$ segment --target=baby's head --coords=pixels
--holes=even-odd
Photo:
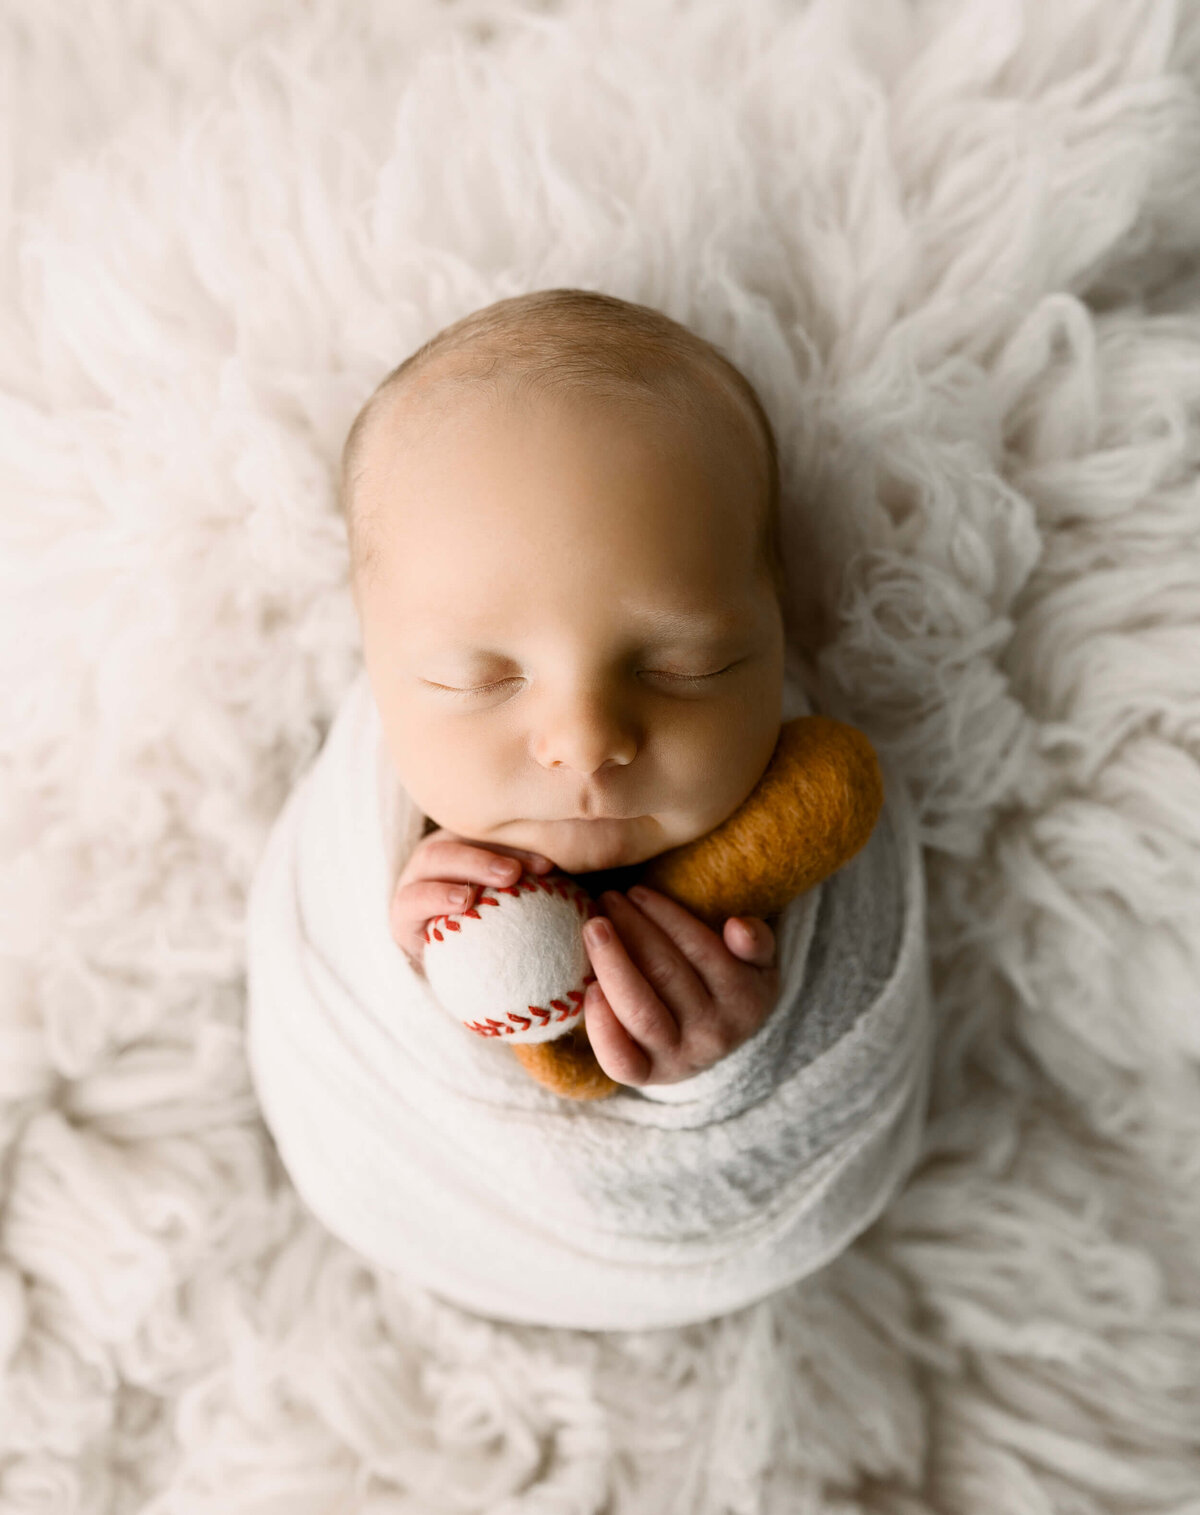
[[[772,429],[750,384],[712,346],[655,310],[570,288],[504,299],[446,328],[385,378],[355,419],[343,451],[340,496],[350,538],[352,591],[362,633],[365,665],[389,754],[407,794],[436,824],[479,843],[537,850],[573,874],[633,865],[713,830],[748,796],[770,760],[781,724],[784,644],[777,460]]]

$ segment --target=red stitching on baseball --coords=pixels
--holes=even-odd
[[[510,886],[480,886],[480,893],[472,907],[456,914],[443,914],[430,918],[430,923],[443,922],[451,929],[462,929],[453,923],[465,919],[481,919],[476,908],[481,905],[498,906],[501,901],[495,895],[504,894],[517,898],[522,891],[541,889],[548,893],[556,893],[562,898],[572,901],[578,910],[591,918],[601,913],[600,907],[575,881],[564,876],[556,881],[525,874]],[[492,895],[486,892],[487,887],[493,889]]]
[[[524,873],[510,886],[482,886],[472,907],[454,916],[445,914],[430,918],[423,935],[427,944],[431,934],[438,942],[445,939],[438,928],[439,921],[448,930],[460,931],[463,919],[481,919],[477,906],[498,906],[501,902],[497,896],[504,894],[514,897],[531,890],[554,894],[574,904],[577,912],[590,919],[602,913],[601,908],[581,886],[566,876],[551,880]],[[582,980],[583,988],[567,991],[567,999],[576,1003],[570,1004],[560,998],[551,1002],[555,1014],[545,1007],[530,1005],[526,1009],[544,1025],[582,1016],[582,1003],[587,986],[597,979],[596,973],[589,968]],[[526,1030],[531,1023],[529,1017],[518,1013],[508,1012],[507,1023],[490,1016],[482,1021],[462,1023],[470,1030],[485,1037],[512,1035],[518,1030]]]
[[[468,1029],[484,1036],[513,1035],[517,1029],[526,1030],[530,1022],[527,1018],[510,1012],[508,1018],[513,1024],[506,1024],[494,1018],[489,1018],[481,1022],[463,1022]],[[543,1007],[529,1006],[530,1011],[540,1017],[542,1026],[553,1020],[561,1021],[573,1015],[576,1007],[562,1007],[558,1016],[553,1018]],[[571,996],[583,999],[582,991],[570,991]],[[561,1001],[551,1001],[556,1007],[561,1006]],[[594,974],[584,981],[589,983]]]

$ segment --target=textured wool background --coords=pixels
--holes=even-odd
[[[0,17],[0,841],[0,1511],[179,1515],[563,1515],[1200,1513],[1200,11],[1195,0],[1018,0],[550,4],[364,0],[7,0]],[[471,1317],[374,1273],[305,1214],[259,1120],[243,1054],[243,909],[253,866],[289,786],[311,760],[359,658],[333,474],[345,428],[378,377],[449,320],[503,295],[569,283],[657,305],[722,346],[762,390],[783,449],[794,625],[816,606],[832,631],[819,671],[842,706],[910,775],[923,824],[940,1041],[926,1152],[910,1184],[877,1224],[829,1268],[764,1304],[702,1327],[621,1336],[508,1327]]]

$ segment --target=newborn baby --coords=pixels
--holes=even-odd
[[[500,302],[447,329],[387,377],[350,428],[340,484],[366,665],[346,690],[317,758],[289,792],[258,866],[249,899],[247,1055],[263,1115],[298,1193],[327,1228],[373,1263],[485,1316],[581,1329],[646,1329],[713,1318],[820,1268],[879,1214],[918,1154],[928,1082],[931,1021],[919,834],[902,785],[887,778],[880,822],[851,862],[791,900],[773,921],[725,919],[719,933],[665,896],[628,889],[648,859],[714,832],[758,786],[785,719],[809,713],[801,649],[820,624],[785,639],[775,442],[752,388],[711,346],[655,311],[585,291],[551,290]],[[600,1066],[619,1087],[601,1101],[568,1100],[538,1083],[502,1045],[468,1031],[433,998],[420,963],[424,922],[463,908],[452,891],[479,889],[495,864],[557,867],[602,896],[610,938],[586,945],[598,981],[583,1022]]]
[[[479,884],[514,881],[521,865],[583,875],[590,891],[659,853],[711,832],[747,798],[769,763],[780,731],[785,647],[778,523],[778,469],[771,427],[749,383],[713,347],[659,313],[597,293],[557,289],[501,301],[443,331],[379,385],[352,428],[344,451],[341,496],[352,548],[351,588],[362,631],[364,662],[391,761],[406,792],[427,818],[425,836],[400,873],[390,912],[394,939],[418,966],[428,919],[470,907]],[[669,1084],[696,1075],[754,1035],[776,1002],[780,983],[773,928],[762,919],[729,918],[720,937],[679,904],[649,888],[606,890],[584,940],[596,976],[584,1008],[588,1039],[604,1072],[625,1085]]]

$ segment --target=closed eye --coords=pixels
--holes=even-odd
[[[665,679],[673,683],[689,685],[698,685],[722,676],[739,666],[740,660],[714,672],[700,675],[687,675],[658,670],[643,670],[653,677]],[[461,689],[425,681],[428,686],[456,697],[476,696],[494,692],[517,680],[510,679],[493,682],[489,684]]]

